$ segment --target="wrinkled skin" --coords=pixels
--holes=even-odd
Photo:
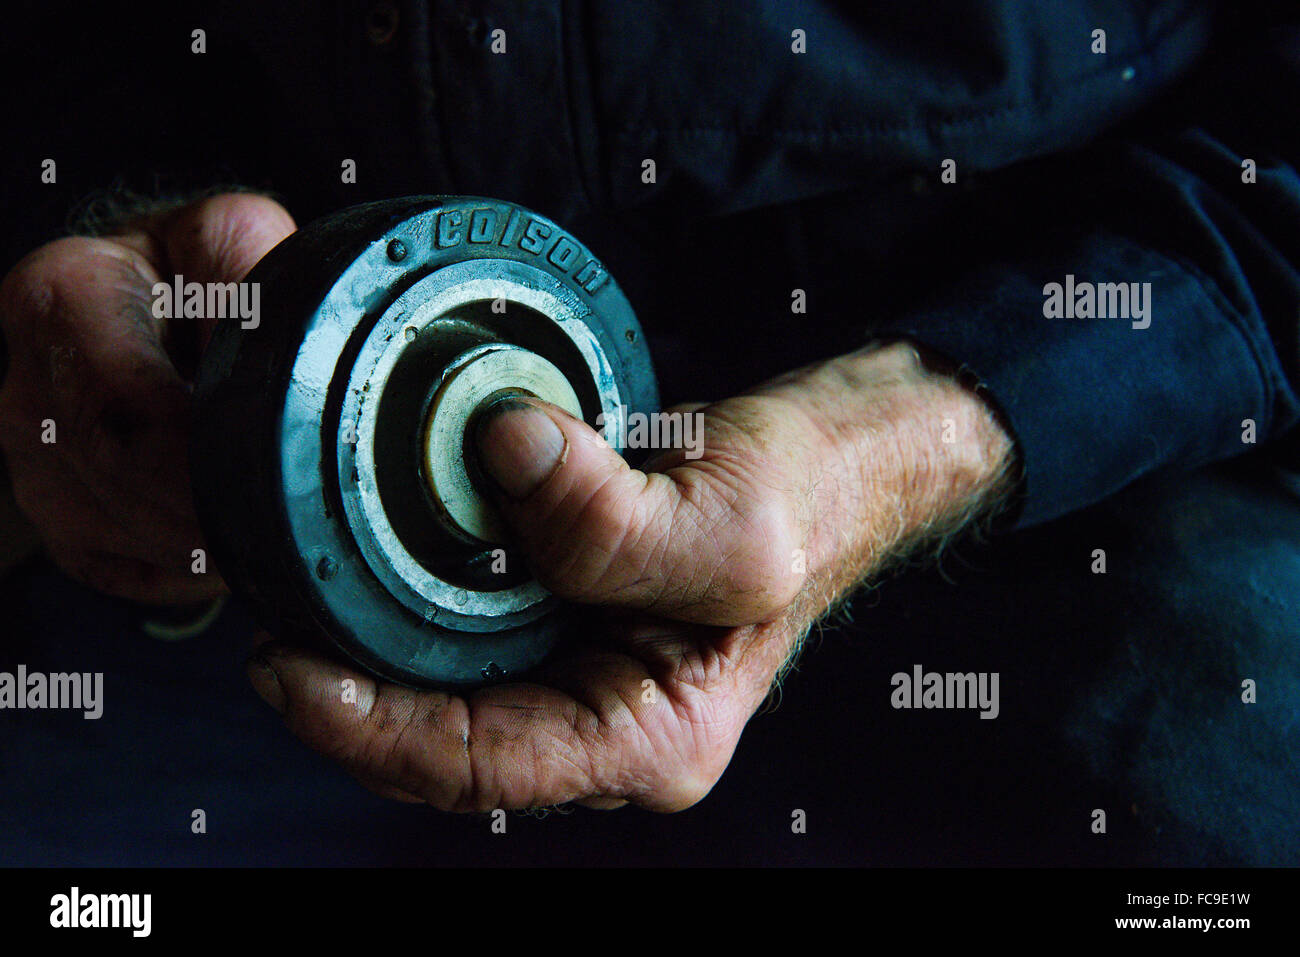
[[[417,691],[378,681],[303,651],[267,642],[249,667],[258,692],[284,714],[288,728],[382,794],[460,812],[543,806],[572,801],[604,809],[630,802],[658,811],[683,810],[703,798],[724,772],[745,726],[810,623],[924,526],[947,530],[995,482],[1006,463],[1008,441],[977,401],[958,386],[923,371],[911,349],[900,346],[862,354],[793,374],[754,393],[703,407],[706,454],[693,462],[673,451],[634,471],[589,427],[550,405],[504,412],[479,428],[483,464],[505,485],[497,500],[540,581],[563,597],[609,609],[603,627],[586,645],[527,682],[492,687],[463,696]],[[935,434],[950,417],[967,440],[938,453]],[[538,423],[560,429],[564,441],[546,440]],[[349,678],[356,698],[342,693]]]
[[[165,320],[153,316],[152,284],[183,274],[187,280],[224,282],[241,279],[260,257],[295,227],[289,213],[268,198],[226,194],[139,223],[114,236],[64,238],[41,247],[20,261],[0,284],[0,321],[11,355],[0,397],[0,439],[17,501],[55,563],[72,576],[109,594],[157,604],[196,602],[218,595],[223,587],[216,574],[194,574],[195,550],[203,547],[191,496],[188,463],[190,383],[185,369],[212,330],[210,322]],[[42,442],[46,421],[54,422],[54,443]]]

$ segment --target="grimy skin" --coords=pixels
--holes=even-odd
[[[1011,478],[1013,445],[981,398],[952,378],[929,369],[910,345],[877,345],[784,375],[750,392],[707,405],[678,407],[704,415],[704,455],[688,460],[682,450],[664,452],[635,471],[589,426],[542,402],[502,411],[480,423],[477,439],[484,468],[498,481],[497,502],[532,570],[552,592],[608,611],[601,633],[527,682],[493,686],[462,696],[400,688],[264,635],[249,665],[250,681],[295,734],[383,795],[457,811],[529,808],[573,801],[599,808],[633,803],[662,812],[686,808],[703,798],[724,772],[742,731],[811,625],[846,594],[902,553],[940,541],[1002,500]],[[202,545],[190,498],[186,461],[189,385],[168,354],[167,328],[149,309],[151,284],[177,272],[200,282],[237,280],[295,225],[285,210],[264,196],[222,195],[143,221],[119,237],[65,239],[32,252],[0,285],[0,312],[13,357],[0,398],[0,434],[19,502],[60,566],[102,591],[148,601],[189,601],[218,592],[220,581],[191,573],[191,550]],[[40,422],[50,417],[59,424],[57,443],[40,443]]]

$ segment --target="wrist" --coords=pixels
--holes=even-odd
[[[774,386],[797,400],[814,452],[807,495],[806,544],[808,577],[822,604],[830,604],[853,585],[876,574],[896,558],[939,543],[968,524],[995,511],[1014,485],[1014,447],[990,406],[955,375],[930,368],[910,344],[896,343],[839,357]]]
[[[895,546],[918,545],[947,536],[974,521],[988,516],[1005,502],[1015,483],[1015,446],[988,403],[954,373],[930,367],[909,345],[898,345],[909,353],[912,367],[891,420],[892,434],[900,449],[896,471],[881,484],[894,495],[902,516],[903,534]]]

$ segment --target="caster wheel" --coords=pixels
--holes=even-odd
[[[197,509],[216,564],[234,592],[248,599],[265,627],[289,639],[328,643],[371,672],[404,684],[455,689],[518,677],[545,659],[563,635],[572,611],[533,580],[481,488],[470,441],[475,416],[486,404],[515,392],[543,398],[586,420],[657,410],[657,388],[646,344],[630,304],[607,271],[582,244],[550,220],[508,202],[470,197],[415,197],[350,207],[300,229],[267,254],[244,281],[259,284],[260,313],[255,320],[222,319],[202,360],[195,392],[193,475]]]

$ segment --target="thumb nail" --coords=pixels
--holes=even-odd
[[[255,655],[249,660],[246,669],[249,680],[257,694],[269,705],[282,715],[286,712],[286,697],[282,686],[276,673],[267,660],[259,655]]]
[[[554,473],[564,461],[567,445],[565,436],[550,416],[532,404],[516,398],[505,398],[485,409],[477,423],[475,437],[482,468],[509,498],[516,500],[525,499],[538,490]]]

